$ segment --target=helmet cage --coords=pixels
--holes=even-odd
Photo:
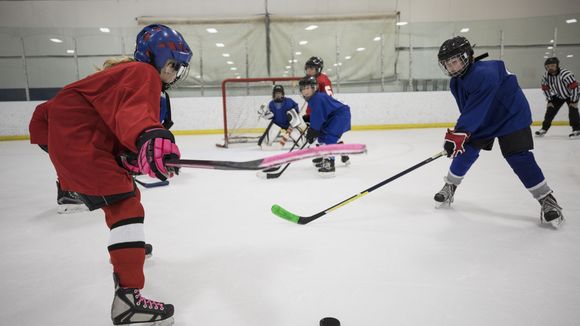
[[[439,66],[446,75],[450,77],[458,77],[463,75],[468,69],[470,65],[471,61],[471,56],[467,52],[463,52],[451,56],[447,58],[439,60]],[[450,71],[448,67],[457,63],[458,61],[461,62],[462,66],[461,68],[454,71]]]
[[[305,77],[299,81],[299,89],[301,93],[303,89],[304,90],[307,87],[312,87],[315,91],[317,88],[318,84],[316,78],[312,76],[307,76]]]

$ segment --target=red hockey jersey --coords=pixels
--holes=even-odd
[[[317,78],[318,88],[317,92],[323,92],[329,95],[329,96],[333,96],[333,92],[331,82],[327,75],[323,73],[321,73]],[[311,109],[308,105],[305,115],[310,115],[311,111]]]
[[[119,152],[126,149],[137,153],[136,140],[143,131],[152,128],[163,128],[159,120],[161,85],[160,75],[152,65],[139,62],[121,64],[94,74],[64,87],[54,98],[37,106],[29,126],[32,144],[48,145],[50,158],[56,170],[62,188],[90,195],[109,195],[133,191],[133,182],[126,170],[118,165],[115,159]]]

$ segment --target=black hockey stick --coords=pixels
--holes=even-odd
[[[260,146],[261,146],[262,143],[267,136],[269,132],[270,129],[274,123],[274,120],[272,119],[266,129],[262,136],[258,139],[257,145]]]
[[[303,225],[319,218],[351,202],[364,196],[388,183],[438,158],[447,154],[444,150],[423,161],[391,177],[355,195],[350,197],[327,209],[310,216],[300,216],[290,212],[276,204],[271,207],[272,213],[291,222]]]
[[[259,159],[247,161],[230,161],[208,160],[180,159],[170,159],[165,162],[165,166],[172,167],[201,168],[206,169],[233,170],[262,170],[278,166],[299,160],[329,155],[358,154],[366,153],[366,145],[362,144],[335,144],[331,145],[325,145],[314,148],[308,148],[280,154],[274,155]]]
[[[286,163],[283,168],[280,169],[280,166],[268,169],[258,172],[260,176],[265,176],[266,179],[272,179],[280,177],[289,166],[292,163]],[[300,150],[304,149],[310,143],[306,142],[298,149]],[[297,146],[296,142],[292,147],[289,152],[293,152],[291,151]]]
[[[152,188],[157,187],[170,185],[168,180],[162,181],[153,182],[149,183],[144,182],[134,177],[135,182],[140,185],[146,188]]]

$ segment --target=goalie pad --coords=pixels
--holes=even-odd
[[[298,130],[302,131],[306,130],[306,124],[303,119],[297,111],[292,109],[293,110],[290,110],[286,113],[290,126],[295,129],[300,129]]]
[[[266,105],[267,104],[262,104],[258,110],[257,112],[260,118],[267,120],[271,120],[272,119],[274,115]]]

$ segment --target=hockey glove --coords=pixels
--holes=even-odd
[[[141,173],[138,162],[138,155],[134,153],[130,152],[124,152],[119,155],[118,160],[118,161],[122,167],[126,169],[130,175],[140,175]]]
[[[138,163],[141,173],[149,175],[150,177],[157,178],[164,181],[178,173],[178,169],[171,167],[166,167],[164,162],[168,159],[175,159],[180,158],[180,152],[175,142],[174,136],[170,131],[160,128],[148,130],[141,134],[137,141],[137,148],[139,148],[139,154]]]
[[[455,158],[456,156],[465,152],[464,144],[469,138],[469,133],[463,132],[447,129],[447,132],[445,136],[444,150],[447,152],[447,157]]]
[[[273,114],[268,107],[267,108],[265,104],[262,104],[259,109],[258,112],[259,117],[264,119],[266,120],[270,120],[272,119],[274,115]]]
[[[305,136],[308,143],[312,144],[318,137],[320,134],[320,132],[312,128],[308,128],[306,132],[306,136]]]

